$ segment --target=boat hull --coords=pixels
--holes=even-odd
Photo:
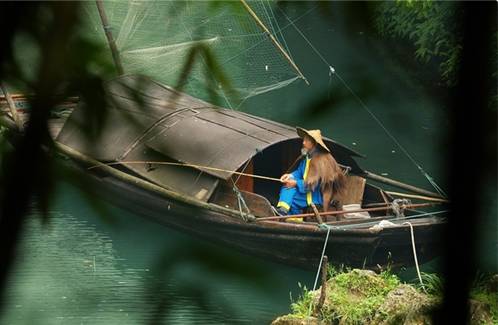
[[[111,176],[93,178],[98,195],[111,203],[153,220],[165,226],[172,227],[198,237],[236,249],[242,252],[274,261],[307,269],[316,268],[319,264],[324,245],[327,244],[325,253],[332,264],[352,267],[377,268],[407,266],[414,265],[411,234],[408,225],[379,230],[365,229],[331,229],[326,244],[327,229],[285,222],[250,222],[212,210],[199,208],[174,199],[167,198]],[[439,240],[443,222],[431,222],[426,224],[414,224],[414,237],[416,242],[418,262],[425,263],[438,255]]]

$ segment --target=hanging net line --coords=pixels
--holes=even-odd
[[[326,65],[329,77],[329,89],[330,87],[330,82],[333,76],[336,76],[337,78],[342,84],[353,96],[357,100],[360,105],[374,120],[382,129],[385,133],[398,147],[412,163],[416,166],[419,171],[433,187],[442,197],[447,197],[447,195],[443,189],[437,184],[433,177],[426,172],[423,168],[408,151],[387,128],[382,122],[353,90],[346,82],[329,62],[311,42],[292,20],[288,17],[284,11],[278,8],[280,12],[294,29],[304,40],[311,48],[324,64]]]
[[[277,49],[274,43],[246,9],[242,2],[236,1],[220,3],[205,1],[133,1],[105,0],[104,4],[111,30],[117,46],[125,73],[139,73],[144,74],[166,85],[175,86],[189,54],[193,46],[202,45],[208,48],[238,94],[239,103],[232,103],[215,77],[206,73],[206,62],[201,56],[195,60],[182,90],[190,95],[207,100],[209,92],[214,92],[227,101],[221,105],[232,107],[239,107],[242,101],[254,96],[286,86],[298,79],[302,78]],[[292,56],[281,31],[290,25],[289,23],[281,29],[274,11],[277,2],[262,0],[248,1],[250,8],[291,58]],[[84,3],[89,33],[94,39],[103,44],[107,44],[98,11],[94,2]]]

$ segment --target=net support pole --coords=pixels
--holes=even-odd
[[[368,171],[364,171],[363,177],[379,182],[385,184],[404,189],[409,191],[427,196],[434,198],[445,199],[444,197],[437,193],[431,192],[414,186],[397,181],[372,173]]]
[[[108,42],[117,71],[119,76],[124,74],[124,72],[119,53],[114,39],[112,33],[105,10],[103,3],[103,0],[96,0],[96,4],[101,20],[104,31]]]
[[[260,27],[264,31],[280,52],[289,63],[295,71],[296,71],[300,78],[304,80],[307,85],[311,85],[307,79],[300,70],[298,66],[294,62],[278,41],[273,35],[259,18],[256,14],[247,3],[245,0],[240,0],[243,5],[256,22]]]

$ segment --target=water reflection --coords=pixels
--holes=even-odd
[[[120,209],[111,207],[115,222],[111,224],[104,222],[85,202],[78,190],[67,184],[63,184],[57,196],[57,210],[51,211],[49,226],[42,226],[38,214],[33,213],[26,222],[24,236],[18,251],[16,265],[8,284],[4,314],[0,319],[1,324],[114,324],[165,323],[171,324],[256,323],[267,323],[280,314],[287,313],[289,308],[289,290],[295,298],[299,295],[297,282],[310,283],[314,274],[242,255],[163,227]],[[214,272],[200,262],[187,259],[179,263],[160,262],[162,258],[170,256],[172,251],[183,248],[187,253],[192,241],[208,250],[215,250],[227,261],[243,258],[246,263],[256,265],[267,273],[269,281],[265,282],[260,279],[248,279],[229,272]]]
[[[44,229],[35,215],[31,216],[26,225],[26,236],[19,250],[17,264],[9,283],[6,311],[4,323],[29,323],[36,318],[36,324],[48,324],[74,322],[110,323],[108,322],[133,323],[141,321],[139,311],[146,311],[148,307],[141,304],[139,299],[135,304],[129,304],[130,298],[139,296],[142,292],[142,283],[147,274],[145,269],[120,269],[119,261],[109,237],[96,231],[94,227],[68,214],[52,212],[50,226]]]

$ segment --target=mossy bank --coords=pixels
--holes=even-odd
[[[326,282],[325,295],[321,294],[321,288],[315,291],[308,291],[304,286],[301,298],[291,303],[292,314],[279,317],[273,321],[273,325],[292,324],[426,324],[432,324],[431,315],[434,310],[439,307],[442,301],[442,281],[437,275],[423,274],[424,286],[402,283],[397,276],[387,272],[377,274],[372,271],[354,269],[347,272],[330,272],[328,281]],[[498,324],[498,275],[493,276],[482,276],[476,280],[470,296],[471,316],[471,324]]]

